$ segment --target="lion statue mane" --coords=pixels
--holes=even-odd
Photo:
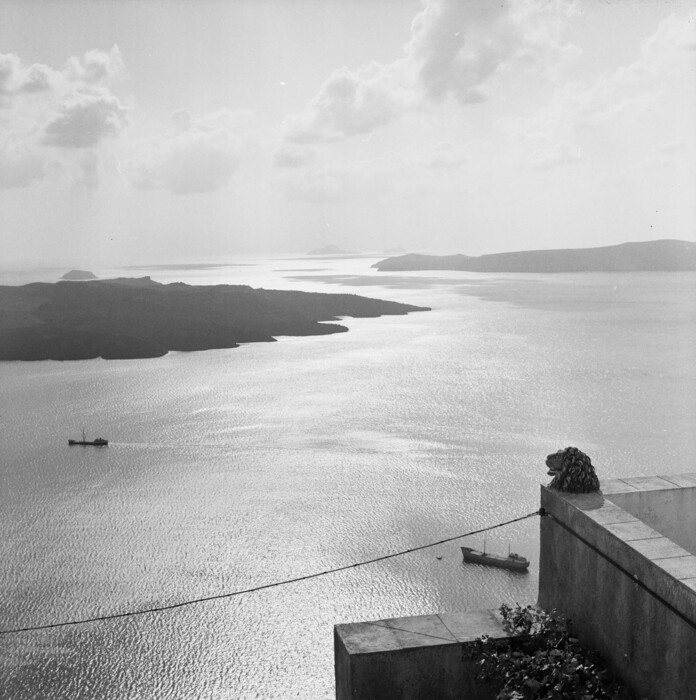
[[[548,486],[561,491],[576,493],[589,493],[599,491],[600,483],[590,459],[586,454],[574,447],[568,447],[547,456],[546,463],[548,474],[553,477]]]

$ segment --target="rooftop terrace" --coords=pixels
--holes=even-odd
[[[696,473],[664,476],[625,478],[602,483],[600,494],[568,494],[541,486],[541,504],[548,516],[540,518],[540,549],[539,606],[572,619],[580,639],[601,652],[611,669],[639,696],[657,700],[683,700],[694,695],[696,684],[696,481]],[[338,625],[335,629],[336,698],[455,698],[485,700],[491,693],[474,682],[471,668],[463,660],[464,647],[479,635],[505,636],[499,621],[490,611],[474,611],[453,615],[436,614],[417,617]]]

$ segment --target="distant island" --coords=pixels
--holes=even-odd
[[[60,279],[71,281],[75,281],[94,280],[98,279],[96,275],[89,271],[77,270],[73,269],[63,275]]]
[[[591,248],[524,251],[492,254],[475,257],[460,254],[443,256],[412,254],[388,258],[376,263],[371,267],[386,271],[447,270],[500,273],[504,272],[531,273],[660,271],[696,271],[696,242],[668,239]]]
[[[328,245],[323,247],[312,250],[307,253],[307,255],[355,255],[355,251],[350,251],[342,249],[334,245]]]
[[[236,347],[241,343],[275,341],[274,335],[307,336],[346,332],[346,327],[333,322],[341,316],[368,318],[430,310],[422,307],[346,294],[331,294],[255,289],[248,286],[191,286],[183,283],[161,284],[145,277],[78,282],[34,283],[22,286],[0,286],[0,360],[58,360],[151,358],[164,355],[169,351],[192,351]]]

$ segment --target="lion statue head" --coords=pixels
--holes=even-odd
[[[548,487],[563,491],[577,493],[589,493],[599,491],[600,483],[590,459],[586,454],[574,447],[568,447],[548,456],[546,460],[549,475],[553,477]]]

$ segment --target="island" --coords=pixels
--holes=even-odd
[[[387,258],[371,266],[381,271],[446,270],[497,273],[627,272],[644,271],[696,271],[696,242],[680,240],[666,239],[646,242],[632,242],[603,247],[570,249],[523,251],[483,255],[476,257],[459,254],[442,256],[411,254]]]
[[[65,280],[74,281],[94,280],[98,279],[96,275],[89,271],[79,270],[73,269],[63,275],[61,279]]]
[[[182,283],[161,284],[148,277],[77,282],[35,283],[19,286],[0,286],[0,360],[61,360],[154,358],[172,351],[195,351],[236,347],[242,343],[275,341],[275,336],[309,336],[346,332],[348,328],[335,322],[341,317],[372,318],[384,315],[401,315],[429,308],[347,294],[331,294],[257,289],[240,285],[193,286]]]

